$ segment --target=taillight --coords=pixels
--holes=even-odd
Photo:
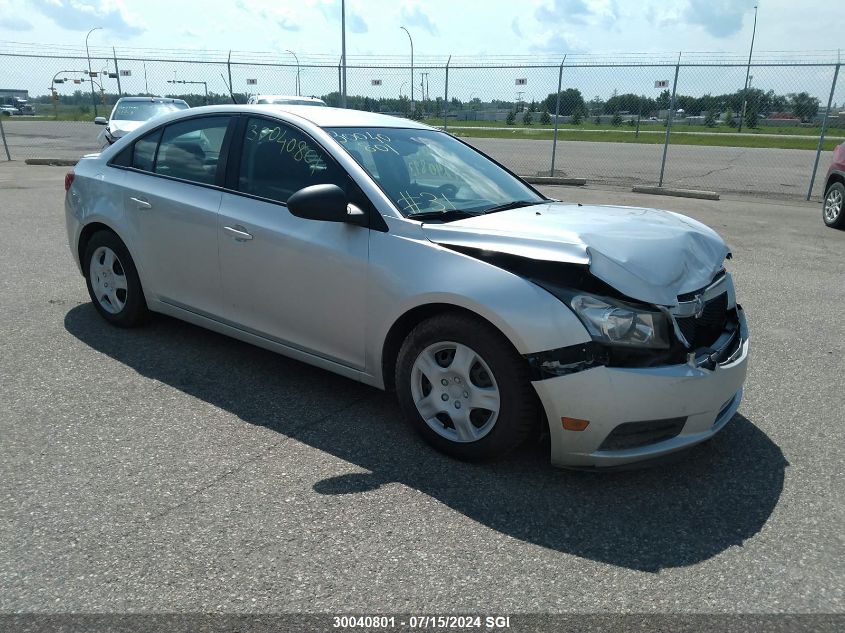
[[[66,192],[68,191],[74,181],[75,173],[72,169],[71,171],[67,172],[65,176],[64,183],[64,188]]]

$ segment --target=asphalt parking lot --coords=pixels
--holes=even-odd
[[[738,297],[748,313],[753,349],[745,400],[736,417],[716,439],[659,468],[609,473],[583,473],[552,469],[540,445],[529,446],[504,462],[471,466],[436,454],[401,423],[393,396],[164,316],[133,332],[112,328],[96,315],[67,248],[62,203],[64,169],[0,163],[0,376],[0,612],[164,612],[653,612],[836,613],[845,610],[845,471],[842,386],[845,348],[845,233],[824,228],[819,205],[738,197],[717,202],[639,195],[617,190],[548,188],[550,195],[571,200],[663,207],[689,214],[719,230],[732,247]]]

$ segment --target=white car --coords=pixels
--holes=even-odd
[[[158,97],[122,97],[116,103],[108,119],[104,117],[97,117],[93,120],[95,124],[104,126],[97,139],[101,148],[107,147],[129,132],[137,128],[146,122],[161,115],[190,108],[184,100]]]
[[[275,95],[254,95],[249,98],[247,103],[251,105],[289,105],[310,106],[327,107],[327,104],[321,99],[314,97]]]
[[[139,326],[153,311],[167,314],[383,389],[395,388],[405,418],[436,448],[463,459],[497,458],[546,425],[553,464],[576,467],[615,466],[663,455],[706,441],[730,422],[741,401],[750,338],[725,262],[730,252],[716,232],[688,217],[655,209],[569,204],[549,199],[473,147],[435,128],[385,115],[331,108],[231,105],[198,108],[149,121],[100,154],[83,158],[65,180],[68,241],[98,313],[116,326]]]

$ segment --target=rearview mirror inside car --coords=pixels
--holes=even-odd
[[[306,219],[355,224],[361,226],[366,226],[367,222],[366,213],[349,202],[345,193],[341,188],[333,184],[319,184],[303,188],[291,195],[287,202],[287,207],[292,215]]]
[[[97,116],[99,117],[95,117],[94,122],[97,125],[107,125],[108,122],[106,118],[101,116]]]

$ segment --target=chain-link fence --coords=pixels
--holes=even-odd
[[[340,60],[291,53],[261,54],[96,50],[89,56],[71,51],[45,55],[33,50],[33,45],[0,44],[0,102],[5,145],[10,159],[47,158],[73,159],[99,149],[94,116],[108,116],[117,98],[129,95],[156,95],[183,98],[192,106],[245,101],[253,94],[298,94],[323,98],[329,105],[382,112],[445,127],[521,175],[574,178],[605,185],[651,185],[793,198],[820,195],[832,148],[845,139],[845,79],[837,80],[839,61],[835,56],[796,53],[759,55],[750,63],[729,55],[686,54],[651,58],[571,56],[559,60],[490,58],[484,60],[427,58],[411,67],[406,58],[351,58],[344,72]]]

